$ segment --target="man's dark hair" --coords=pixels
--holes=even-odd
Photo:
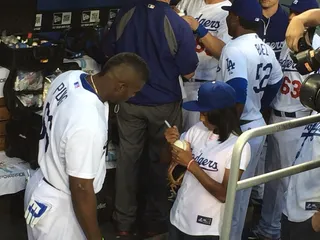
[[[217,127],[217,133],[219,137],[218,141],[223,142],[228,139],[231,133],[235,134],[236,135],[240,135],[242,132],[240,128],[240,124],[235,104],[234,106],[227,108],[215,110],[212,111],[207,113],[207,116],[209,123]]]
[[[102,70],[98,75],[103,76],[113,68],[122,65],[126,65],[133,68],[140,76],[141,74],[141,80],[145,81],[146,82],[147,81],[149,76],[149,72],[147,64],[141,57],[134,53],[127,52],[123,52],[116,55],[112,57],[107,61]]]
[[[262,23],[261,21],[257,22],[253,21],[249,21],[241,17],[239,17],[239,22],[240,24],[244,29],[253,31],[257,33],[259,30],[261,26],[262,28]]]

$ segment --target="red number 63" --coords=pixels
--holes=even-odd
[[[300,95],[301,82],[297,80],[295,80],[291,81],[288,77],[284,77],[283,83],[281,87],[280,92],[285,95],[289,93],[290,93],[291,97],[294,98],[298,98]],[[292,91],[290,85],[292,85]]]

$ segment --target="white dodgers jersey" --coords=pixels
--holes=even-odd
[[[320,176],[320,167],[315,169],[290,176],[289,184],[288,189],[286,193],[286,202],[283,213],[288,217],[289,221],[294,222],[301,222],[305,221],[313,216],[317,211],[320,207],[320,186],[319,182]],[[308,162],[312,160],[318,160],[320,156],[320,123],[314,123],[305,127],[301,136],[298,147],[298,152],[295,161],[293,165],[296,165]]]
[[[246,101],[242,115],[240,120],[257,120],[262,118],[261,109],[261,100],[263,96],[265,88],[269,85],[273,85],[281,81],[283,76],[280,65],[276,58],[274,51],[254,33],[243,35],[232,40],[224,47],[219,63],[216,81],[223,81],[227,82],[233,79],[242,78],[248,81]]]
[[[219,236],[221,232],[221,228],[225,205],[221,202],[205,189],[192,173],[187,171],[185,175],[176,199],[170,213],[170,222],[181,231],[189,235],[195,236],[214,235]],[[226,169],[230,169],[231,163],[231,159],[234,145],[238,138],[236,135],[231,134],[229,138],[222,143],[218,141],[219,136],[215,134],[204,126],[202,122],[199,123],[190,128],[187,133],[183,136],[185,140],[191,144],[193,158],[204,172],[212,179],[219,183],[223,182]],[[250,146],[247,142],[243,149],[240,164],[240,169],[245,170],[251,158],[251,153]]]
[[[101,102],[88,83],[85,78],[86,74],[81,71],[69,71],[58,76],[53,82],[49,89],[44,106],[41,139],[39,143],[39,152],[38,161],[42,172],[46,180],[56,188],[70,195],[69,182],[69,176],[86,179],[94,179],[93,185],[95,193],[99,192],[102,187],[106,173],[105,160],[107,139],[109,106]]]
[[[181,0],[177,6],[178,9],[182,12],[186,12],[187,15],[193,17],[208,30],[214,36],[220,39],[226,43],[232,38],[228,35],[228,30],[226,22],[226,18],[229,13],[221,8],[223,6],[229,6],[232,4],[228,0],[213,4],[206,4],[204,0]],[[215,79],[218,62],[205,48],[203,44],[202,44],[197,37],[196,42],[197,42],[196,51],[198,55],[199,60],[199,64],[196,70],[194,78],[196,79],[205,80],[211,81]]]
[[[272,108],[278,110],[278,111],[289,112],[304,111],[309,110],[302,105],[300,101],[300,89],[303,82],[309,75],[301,75],[297,70],[293,61],[290,56],[290,50],[285,43],[283,48],[281,52],[279,61],[281,65],[284,76],[283,82],[281,87],[277,95],[271,105]],[[313,43],[312,45],[314,49],[318,48],[320,45],[320,38],[316,33],[313,38]]]

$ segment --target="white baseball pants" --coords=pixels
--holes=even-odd
[[[48,184],[43,180],[43,176],[41,170],[38,170],[30,179],[27,185],[25,196],[24,207],[25,212],[29,207],[30,200],[49,206],[48,211],[32,228],[27,224],[28,239],[31,240],[85,240],[86,238],[76,218],[73,208],[70,195],[56,189]]]
[[[261,219],[260,219],[257,231],[264,236],[271,239],[280,239],[281,223],[280,224],[284,203],[284,194],[288,186],[289,178],[283,178],[281,179],[272,181],[265,184],[263,203],[261,214]],[[269,135],[267,153],[265,163],[265,171],[268,172],[292,166],[295,159],[298,148],[298,143],[305,126],[304,126],[279,132]],[[291,120],[296,119],[283,116],[280,117],[275,115],[273,111],[272,112],[270,120],[270,124]],[[296,112],[297,117],[303,117],[311,114],[310,112]]]

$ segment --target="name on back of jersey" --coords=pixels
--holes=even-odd
[[[255,44],[255,46],[259,55],[269,56],[267,45],[266,45],[263,43],[259,44]]]
[[[58,107],[68,96],[67,88],[64,83],[61,83],[55,90],[53,94],[55,95],[55,99],[56,99],[58,103],[57,104]]]

